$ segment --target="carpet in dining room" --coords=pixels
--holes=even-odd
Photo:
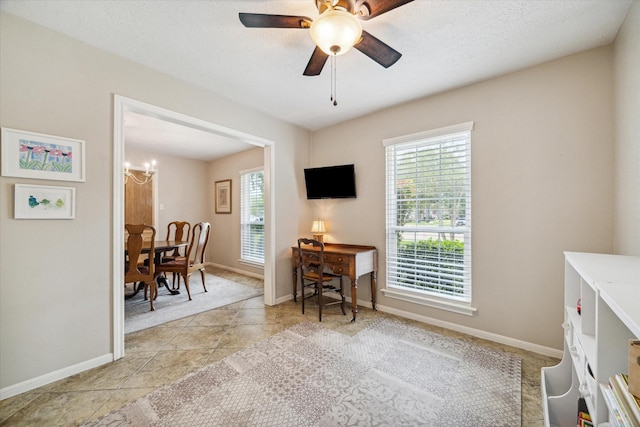
[[[166,288],[160,286],[158,297],[154,302],[155,311],[150,311],[149,301],[144,299],[142,290],[136,295],[129,299],[125,299],[125,334],[138,331],[227,305],[255,297],[264,293],[264,289],[262,280],[236,274],[218,268],[208,267],[205,277],[208,292],[204,292],[201,278],[199,273],[193,273],[190,280],[191,302],[188,298],[183,280],[181,279],[180,294],[172,296]],[[131,287],[124,292],[131,292]]]
[[[463,426],[513,426],[521,424],[521,360],[516,356],[422,329],[397,320],[379,318],[352,337],[326,328],[319,323],[303,322],[151,393],[86,425],[229,426],[271,425],[286,426],[380,425]]]

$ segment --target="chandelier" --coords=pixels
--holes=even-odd
[[[151,163],[147,162],[144,163],[145,171],[140,178],[130,171],[130,163],[128,162],[125,163],[125,168],[124,173],[125,177],[124,181],[127,185],[129,178],[136,184],[143,185],[151,181],[156,171],[155,169],[156,161],[152,159]]]

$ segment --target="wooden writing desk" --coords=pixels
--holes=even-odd
[[[357,308],[357,281],[360,276],[369,273],[371,274],[371,300],[373,310],[376,310],[376,293],[377,287],[376,283],[377,275],[377,249],[373,246],[367,246],[346,244],[330,243],[325,243],[324,260],[324,264],[326,268],[331,269],[334,273],[349,277],[351,284],[351,289],[352,309],[353,317],[352,322],[356,320]],[[299,261],[298,246],[293,246],[292,251],[293,285],[292,289],[293,293],[294,301],[297,302],[297,286]],[[311,246],[308,247],[313,250]]]

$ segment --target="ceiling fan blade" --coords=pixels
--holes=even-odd
[[[252,28],[309,28],[312,22],[311,18],[303,16],[277,15],[246,13],[239,13],[239,18],[245,27]]]
[[[402,54],[392,48],[386,44],[365,31],[363,29],[361,41],[353,47],[357,49],[387,69],[389,67],[399,60]]]
[[[413,1],[414,0],[362,0],[362,5],[366,7],[369,11],[368,15],[364,14],[360,18],[364,20],[367,20],[385,13],[389,11],[404,5]]]
[[[316,76],[320,74],[329,56],[316,46],[304,72],[303,75],[308,76]]]

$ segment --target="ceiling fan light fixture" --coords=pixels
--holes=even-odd
[[[344,10],[338,9],[328,9],[312,22],[310,29],[310,35],[315,44],[325,53],[332,56],[338,56],[347,52],[357,43],[361,36],[362,32],[362,27],[358,18],[354,15]]]

